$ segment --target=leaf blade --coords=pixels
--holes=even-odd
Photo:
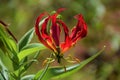
[[[9,74],[7,69],[1,60],[0,58],[0,74],[3,74],[1,75],[5,78],[3,79],[9,80]]]
[[[22,76],[21,80],[32,80],[34,76],[35,75],[27,75],[23,77]]]
[[[27,45],[31,40],[33,36],[34,32],[34,28],[31,29],[22,37],[18,43],[19,49],[19,51],[21,51],[23,47]]]
[[[17,46],[15,41],[10,38],[7,34],[6,32],[5,34],[5,31],[4,26],[0,24],[0,41],[2,41],[3,45],[12,52],[15,53],[17,52]]]
[[[24,57],[25,57],[37,51],[42,50],[47,48],[43,45],[38,43],[33,43],[31,44],[30,44],[24,47],[23,50],[18,53],[18,56],[20,62]]]

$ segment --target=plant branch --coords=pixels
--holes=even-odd
[[[33,58],[33,59],[37,59],[39,55],[40,51],[38,51]],[[32,65],[33,61],[32,62],[28,64],[25,66],[26,70]]]
[[[13,34],[8,28],[8,25],[2,21],[0,19],[0,22],[4,27],[6,30],[12,37],[16,42],[18,42],[17,39]]]
[[[38,79],[38,80],[42,80],[42,79],[46,73],[49,67],[50,63],[47,63],[47,64],[44,71],[42,73]],[[52,55],[52,53],[50,56],[51,59]]]

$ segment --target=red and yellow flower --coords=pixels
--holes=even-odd
[[[60,8],[62,9],[59,9],[54,13],[50,15],[51,14],[45,13],[41,13],[36,20],[35,26],[35,30],[36,34],[38,37],[40,42],[50,49],[54,52],[57,58],[60,58],[63,54],[66,51],[75,44],[76,44],[77,41],[86,36],[87,32],[87,26],[84,20],[82,15],[80,14],[76,15],[74,18],[78,20],[76,21],[78,21],[76,26],[72,29],[71,34],[69,34],[69,30],[66,24],[58,17],[60,12],[64,10],[64,8]],[[60,41],[60,34],[62,29],[63,29],[65,37],[63,42]]]

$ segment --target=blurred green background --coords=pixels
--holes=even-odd
[[[14,34],[17,38],[19,40],[30,28],[34,27],[34,24],[36,19],[39,14],[46,11],[46,12],[50,12],[57,9],[62,7],[67,8],[62,14],[64,22],[68,25],[70,29],[75,25],[77,21],[72,17],[76,15],[77,14],[82,13],[86,22],[88,26],[88,35],[83,39],[78,42],[75,47],[71,48],[66,54],[67,55],[71,54],[82,61],[83,60],[89,57],[94,54],[101,49],[105,45],[106,45],[106,49],[103,54],[102,54],[88,65],[84,68],[76,73],[63,79],[60,78],[59,80],[109,80],[120,80],[120,0],[0,0],[0,20],[4,21],[5,23],[9,24],[9,28]],[[46,54],[41,54],[39,59],[40,62],[36,63],[32,66],[28,72],[29,73],[34,73],[40,69],[44,67],[41,66],[43,60],[46,58],[47,54],[45,55]],[[33,42],[39,41],[36,37],[33,40]],[[47,52],[43,51],[43,53]]]

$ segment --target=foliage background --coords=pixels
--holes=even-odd
[[[82,79],[87,80],[119,80],[120,78],[120,36],[119,38],[120,30],[120,9],[119,4],[120,6],[120,1],[118,0],[0,0],[0,19],[8,24],[9,24],[9,29],[14,33],[18,40],[21,38],[24,33],[34,26],[35,20],[39,14],[45,11],[50,12],[59,8],[64,7],[68,9],[62,13],[63,17],[63,19],[69,27],[70,28],[71,28],[76,24],[76,20],[72,17],[78,13],[82,13],[88,25],[88,33],[87,37],[78,42],[76,46],[70,49],[66,54],[67,55],[71,54],[73,55],[82,61],[83,60],[89,57],[95,53],[99,50],[105,45],[107,46],[107,47],[104,53],[95,60],[80,71],[70,76],[63,79],[60,78],[59,80],[74,80],[74,79],[78,80]],[[39,62],[35,63],[29,70],[28,73],[33,73],[42,68],[44,67],[41,65],[44,59],[46,58],[48,54],[41,54],[39,58]],[[9,66],[9,62],[3,57],[4,62]],[[33,40],[33,42],[38,40],[35,35],[35,37]],[[49,53],[49,50],[45,51],[41,52],[43,53]],[[56,63],[52,64],[56,66]],[[1,54],[0,54],[1,57],[3,55]]]

